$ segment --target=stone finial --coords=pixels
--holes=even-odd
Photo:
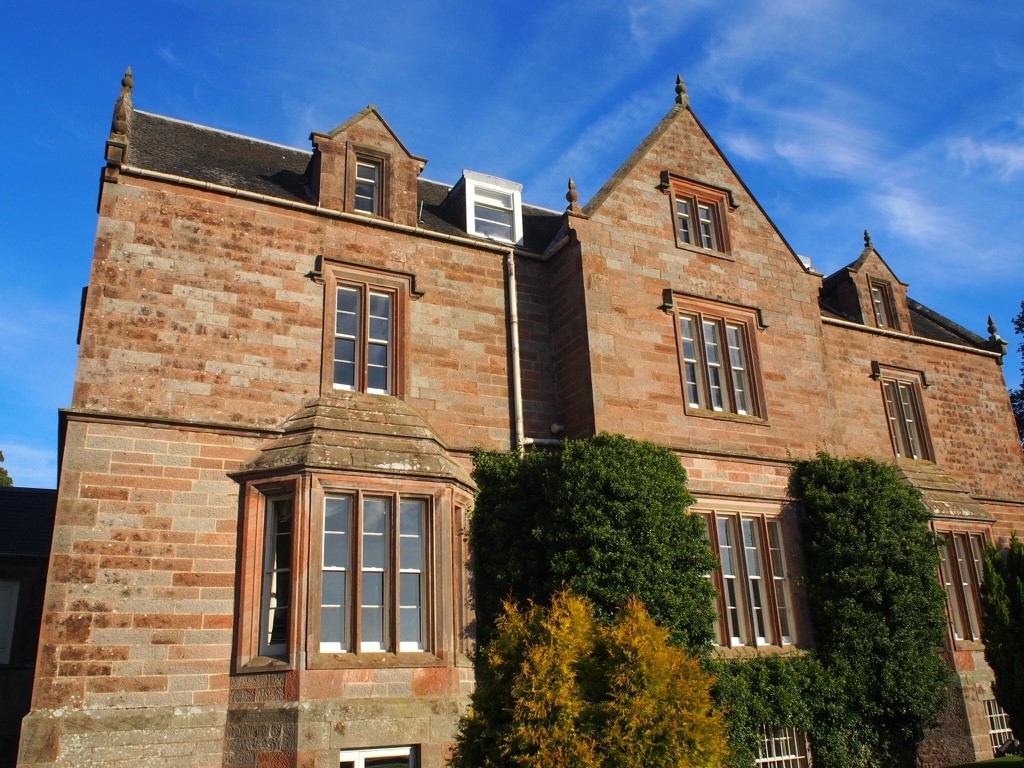
[[[688,106],[689,102],[686,86],[681,74],[677,74],[675,89],[676,95],[676,104],[683,106]]]
[[[578,213],[582,211],[582,209],[578,202],[579,196],[574,179],[571,176],[568,181],[568,189],[565,198],[568,202],[567,211]]]
[[[873,249],[873,244],[870,232],[866,228],[863,234],[865,249]]]
[[[999,363],[1001,365],[1008,349],[1008,344],[999,334],[995,323],[993,317],[989,314],[987,327],[989,334],[988,341],[991,347],[1000,354]]]
[[[127,137],[130,129],[129,119],[132,108],[132,91],[134,84],[132,69],[128,67],[121,81],[121,89],[120,94],[115,104],[111,127],[111,136]]]

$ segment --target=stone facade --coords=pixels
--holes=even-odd
[[[372,106],[328,133],[313,133],[311,153],[252,140],[134,110],[130,74],[124,81],[107,150],[73,403],[64,413],[59,499],[32,709],[23,726],[20,765],[336,766],[375,748],[406,747],[423,768],[441,767],[472,684],[473,621],[469,571],[465,526],[472,502],[471,450],[544,446],[609,430],[667,445],[678,454],[720,549],[737,523],[756,528],[771,575],[769,615],[720,626],[723,655],[797,651],[814,643],[799,589],[796,533],[788,484],[792,463],[821,449],[896,462],[936,512],[935,527],[953,542],[999,541],[1024,523],[1024,468],[1002,375],[999,339],[985,340],[915,303],[869,241],[850,267],[826,279],[797,257],[698,121],[684,95],[589,204],[563,213],[522,205],[499,179],[473,210],[474,193],[423,180],[424,159],[411,154]],[[922,749],[922,765],[937,766],[951,753],[986,756],[991,675],[971,628],[951,626],[947,652],[962,680],[944,727]],[[373,563],[371,519],[381,510],[382,561]],[[513,238],[478,236],[505,224]],[[344,507],[348,528],[327,518]]]

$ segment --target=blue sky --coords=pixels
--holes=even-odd
[[[561,209],[567,176],[573,175],[585,203],[672,105],[676,72],[687,79],[692,107],[793,247],[826,274],[857,258],[866,227],[880,253],[918,300],[984,336],[989,313],[1012,348],[1004,369],[1010,386],[1020,384],[1020,357],[1011,322],[1024,296],[1024,4],[1019,0],[901,3],[878,0],[593,0],[582,2],[351,2],[194,0],[64,3],[3,3],[0,9],[0,101],[5,116],[0,121],[0,448],[16,485],[55,487],[57,411],[72,401],[80,289],[88,282],[103,145],[124,67],[134,68],[136,108],[307,149],[310,131],[327,131],[368,104],[375,104],[413,153],[429,158],[424,177],[453,184],[464,167],[519,181],[529,203]]]

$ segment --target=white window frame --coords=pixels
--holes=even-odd
[[[501,242],[516,244],[521,243],[523,234],[522,215],[522,185],[490,175],[464,170],[463,174],[465,193],[465,204],[466,230],[471,235]],[[478,204],[483,210],[498,211],[507,211],[510,215],[510,232],[508,238],[485,232],[478,224]],[[507,199],[509,204],[504,204],[502,198]]]
[[[900,326],[895,305],[895,298],[890,284],[882,280],[869,279],[868,284],[875,322],[877,327],[899,330]]]
[[[1005,742],[1015,737],[1010,727],[1008,715],[994,697],[985,700],[990,742],[994,755]]]
[[[366,761],[382,758],[408,758],[407,765],[411,768],[417,768],[416,750],[410,746],[394,747],[348,750],[342,750],[339,754],[339,768],[366,768]]]
[[[676,246],[694,249],[718,256],[729,258],[731,248],[727,215],[728,210],[735,207],[728,191],[685,180],[666,173],[663,177],[663,186],[671,195]]]
[[[764,418],[764,406],[761,398],[754,330],[755,312],[728,312],[732,307],[721,307],[686,297],[679,297],[676,309],[676,318],[684,400],[688,409],[695,411]]]
[[[355,165],[355,176],[353,190],[353,209],[359,213],[378,216],[382,215],[382,195],[384,164],[380,159],[361,155],[357,155]],[[374,177],[370,178],[360,173],[364,169],[372,169]],[[368,188],[369,194],[361,193],[361,187]]]
[[[332,361],[331,378],[333,389],[389,395],[395,392],[395,354],[396,330],[399,295],[397,290],[367,283],[339,280],[335,286],[332,332]],[[388,316],[372,314],[375,300],[386,300],[388,308]],[[353,310],[343,309],[342,294],[354,294],[356,302]],[[384,386],[371,386],[372,372],[383,370]],[[352,345],[352,360],[339,356],[341,345]],[[351,379],[338,375],[338,364],[352,367]],[[353,316],[352,327],[339,328],[341,317],[347,315]],[[384,356],[383,363],[373,358],[382,351]],[[386,326],[384,333],[378,331],[382,320]]]
[[[355,491],[331,490],[325,494],[322,511],[324,540],[321,546],[321,593],[316,599],[321,614],[318,650],[322,653],[370,653],[421,652],[427,651],[428,623],[430,608],[428,574],[431,509],[430,499],[422,495]],[[327,562],[328,552],[335,552],[328,545],[326,537],[337,534],[326,525],[326,511],[333,500],[348,499],[343,565]],[[325,604],[323,584],[330,573],[345,573],[344,601],[340,604]],[[368,503],[384,502],[384,531],[366,531],[366,509]],[[340,609],[341,623],[340,640],[324,641],[325,612]],[[381,636],[370,639],[365,635],[364,626],[369,610],[379,614]],[[366,584],[379,573],[381,585],[381,602],[367,603]],[[382,537],[383,561],[376,558],[368,565],[367,541],[378,536]],[[418,535],[413,535],[401,524],[414,507],[418,516]],[[413,578],[418,578],[417,600],[408,600],[409,591],[402,588]],[[415,615],[415,627],[409,627],[409,621]]]
[[[940,549],[940,577],[946,593],[951,630],[955,640],[980,641],[982,637],[980,615],[980,591],[983,575],[984,549],[987,543],[983,534],[975,532],[947,531],[939,533],[945,543]]]
[[[695,512],[704,516],[711,543],[721,565],[711,579],[718,593],[717,608],[717,643],[728,647],[749,646],[784,646],[796,643],[796,619],[791,575],[787,563],[782,523],[776,512],[768,513],[752,508],[707,508],[699,504]]]
[[[808,768],[811,764],[811,753],[806,734],[795,728],[770,725],[761,725],[761,737],[755,765],[758,768]]]

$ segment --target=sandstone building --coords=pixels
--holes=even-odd
[[[947,653],[961,681],[946,724],[921,751],[925,766],[991,755],[990,730],[999,719],[981,649],[976,605],[980,546],[1024,527],[1024,467],[1000,365],[1006,348],[994,332],[985,340],[914,301],[870,240],[853,243],[850,266],[826,278],[797,256],[699,122],[680,80],[675,105],[589,203],[581,207],[571,182],[564,212],[529,206],[519,184],[468,170],[450,186],[423,179],[424,165],[371,106],[327,133],[313,133],[306,152],[133,109],[130,72],[117,102],[102,175],[95,254],[82,317],[80,357],[71,407],[63,412],[59,498],[32,708],[23,725],[20,765],[332,766],[441,765],[472,682],[473,621],[464,532],[472,502],[471,449],[535,448],[606,430],[654,441],[678,453],[722,561],[718,631],[723,655],[795,651],[814,642],[798,582],[796,530],[787,485],[793,461],[821,450],[893,461],[924,494],[948,543],[942,573],[951,602]],[[763,765],[806,765],[806,746],[798,734],[765,732],[786,756]]]

